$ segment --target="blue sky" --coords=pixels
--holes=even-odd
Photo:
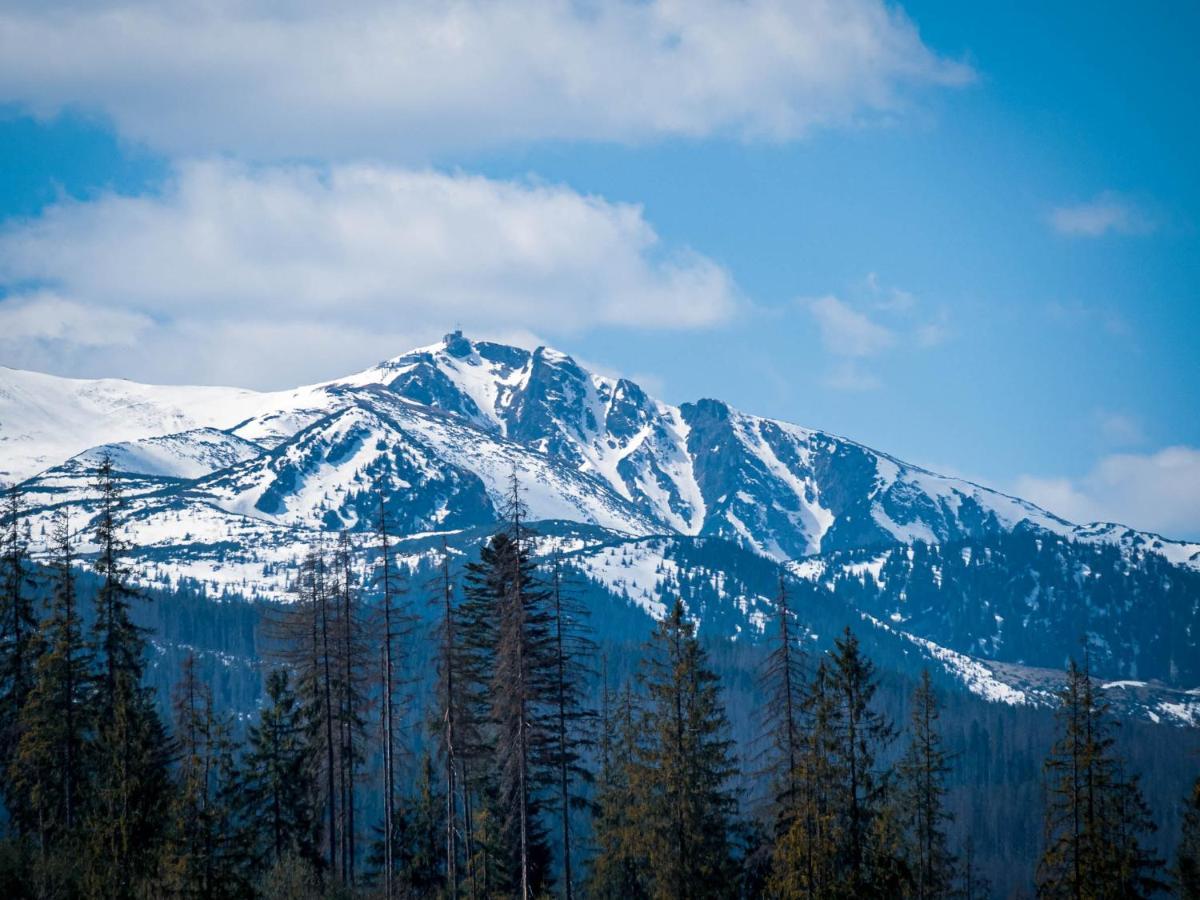
[[[1200,538],[1200,307],[1200,125],[1193,111],[1200,82],[1200,9],[1176,4],[843,4],[710,1],[678,9],[659,3],[590,7],[514,2],[506,13],[466,3],[453,18],[416,3],[408,13],[370,4],[332,24],[307,7],[276,23],[269,4],[212,4],[208,14],[133,2],[95,12],[16,5],[0,17],[0,363],[74,375],[279,386],[341,374],[435,337],[458,321],[469,333],[551,343],[596,366],[637,377],[670,402],[717,395],[745,409],[835,431],[916,462],[1018,492],[1074,519],[1115,519],[1181,537]]]

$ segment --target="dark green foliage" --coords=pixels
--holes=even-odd
[[[184,661],[182,673],[173,695],[174,721],[179,749],[171,832],[164,880],[171,895],[187,898],[238,898],[250,895],[248,875],[249,854],[244,833],[237,827],[235,806],[240,789],[240,775],[234,757],[235,750],[229,720],[215,711],[210,690],[198,675],[194,656]]]
[[[88,702],[93,687],[92,656],[84,640],[73,568],[74,561],[69,522],[65,510],[56,514],[53,537],[52,588],[47,614],[41,623],[35,646],[40,650],[33,667],[33,685],[20,712],[20,739],[8,774],[34,828],[43,860],[55,848],[78,837],[77,826],[88,799],[88,760],[95,723]]]
[[[905,855],[912,882],[912,896],[924,900],[949,896],[952,887],[955,860],[948,846],[947,827],[952,818],[945,808],[947,790],[945,784],[950,768],[938,728],[939,709],[927,669],[913,697],[907,749],[897,765],[897,801],[902,824],[908,833]]]
[[[30,538],[20,491],[13,485],[5,491],[0,518],[4,528],[0,536],[0,760],[11,760],[17,751],[23,726],[21,714],[33,686],[35,660],[41,649],[37,646],[38,628],[32,599],[29,552]],[[38,827],[28,792],[16,788],[5,765],[0,772],[0,792],[18,830],[28,834]]]
[[[1162,864],[1142,845],[1143,836],[1155,830],[1136,779],[1125,777],[1122,760],[1113,752],[1115,723],[1109,716],[1107,704],[1097,692],[1086,668],[1081,670],[1072,659],[1068,673],[1068,683],[1060,694],[1059,737],[1045,762],[1046,796],[1044,819],[1045,848],[1037,869],[1038,896],[1050,898],[1132,898],[1152,896],[1165,886],[1159,877]]]
[[[145,638],[129,617],[129,606],[138,593],[129,585],[128,548],[120,535],[117,517],[122,501],[107,456],[98,469],[96,487],[99,494],[95,541],[99,549],[94,567],[101,578],[94,632],[100,667],[96,712],[98,718],[92,768],[91,801],[82,820],[87,864],[84,881],[89,894],[105,897],[130,897],[138,886],[158,876],[172,792],[169,770],[171,746],[152,691],[143,685]]]
[[[639,753],[638,729],[641,717],[632,689],[626,684],[613,703],[606,680],[603,687],[599,749],[599,768],[596,784],[593,843],[596,848],[587,885],[588,896],[605,900],[637,900],[648,896],[650,876],[646,845],[639,830],[632,776]]]
[[[316,864],[319,860],[314,804],[316,789],[312,773],[310,748],[299,703],[291,687],[286,670],[276,669],[267,677],[266,700],[256,724],[248,729],[240,795],[242,824],[254,865],[260,871],[286,864],[289,859],[298,858]]]
[[[775,837],[781,837],[788,832],[799,815],[804,799],[802,788],[804,777],[804,678],[802,649],[797,639],[797,630],[785,580],[781,575],[775,601],[775,621],[776,631],[773,648],[767,657],[761,676],[761,691],[765,698],[762,737],[766,742],[766,766],[761,776],[766,779],[770,792],[770,812]]]
[[[713,897],[730,896],[736,879],[730,834],[738,802],[730,786],[737,769],[717,677],[712,670],[679,601],[660,622],[647,649],[640,680],[646,698],[638,724],[644,740],[638,744],[630,779],[634,801],[635,827],[644,842],[648,861],[649,895],[655,898]]]

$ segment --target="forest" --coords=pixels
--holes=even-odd
[[[45,555],[36,560],[21,493],[10,488],[4,501],[0,617],[0,895],[16,898],[792,898],[982,898],[994,896],[973,835],[954,828],[948,786],[960,756],[947,747],[941,717],[945,702],[927,671],[908,698],[906,719],[894,722],[880,701],[880,674],[848,624],[827,653],[805,653],[798,637],[802,612],[781,579],[756,676],[753,741],[734,741],[728,692],[682,598],[641,639],[632,667],[609,657],[557,556],[537,556],[516,477],[497,529],[460,572],[443,547],[429,579],[415,585],[397,555],[380,496],[369,562],[346,535],[306,551],[293,576],[293,598],[262,615],[262,689],[252,713],[227,709],[194,654],[184,654],[166,693],[149,676],[159,644],[137,610],[152,599],[136,582],[132,548],[120,529],[120,481],[107,458],[95,471],[93,516],[84,534],[59,510]],[[1076,898],[1200,897],[1200,778],[1178,802],[1183,811],[1168,859],[1154,849],[1155,820],[1136,769],[1117,741],[1121,726],[1091,676],[1086,652],[1070,666],[1054,717],[1053,738],[1042,749],[1037,863],[1017,879],[1016,896]]]

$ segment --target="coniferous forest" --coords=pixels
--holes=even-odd
[[[141,588],[118,520],[123,497],[108,459],[94,473],[95,514],[84,532],[62,512],[36,561],[19,492],[5,494],[0,623],[0,778],[4,810],[0,895],[15,898],[511,898],[983,898],[993,896],[1068,898],[1200,897],[1200,780],[1176,801],[1178,826],[1164,836],[1118,722],[1090,677],[1086,652],[1072,662],[1051,723],[1010,741],[1030,754],[1038,776],[1021,797],[1025,833],[1004,838],[1033,847],[1025,872],[986,867],[999,836],[963,828],[965,782],[986,798],[988,738],[945,718],[952,705],[926,674],[904,689],[903,716],[882,695],[894,691],[848,625],[825,653],[806,651],[798,639],[803,613],[781,579],[752,684],[730,684],[729,647],[702,640],[682,598],[630,645],[598,639],[574,575],[555,554],[538,554],[515,475],[503,518],[472,560],[459,560],[445,547],[419,576],[397,560],[381,496],[369,557],[346,537],[307,550],[294,569],[291,603],[269,605],[164,595]],[[196,644],[206,644],[214,603],[223,607],[223,627],[257,655],[250,684],[232,660],[167,639],[153,623],[184,619]]]

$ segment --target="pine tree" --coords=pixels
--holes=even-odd
[[[240,778],[234,763],[230,723],[216,713],[210,688],[198,674],[195,654],[189,654],[183,662],[181,676],[173,692],[174,721],[179,752],[168,882],[170,894],[184,898],[236,898],[249,894],[246,872],[247,855],[236,823],[233,805]]]
[[[877,768],[878,755],[894,738],[894,731],[884,715],[874,707],[874,696],[877,689],[873,664],[861,653],[858,641],[848,627],[835,642],[828,690],[834,702],[830,747],[837,779],[832,798],[840,820],[839,827],[842,842],[839,851],[841,869],[840,890],[849,897],[889,896],[894,860],[873,839],[882,833],[876,826],[876,819],[884,810],[888,773]]]
[[[397,574],[393,567],[391,542],[387,522],[383,495],[380,490],[380,502],[376,533],[379,549],[379,562],[376,580],[380,593],[381,638],[380,643],[380,688],[381,734],[383,754],[383,799],[384,813],[383,832],[385,836],[383,846],[384,897],[390,900],[395,896],[394,878],[395,862],[393,856],[396,815],[395,755],[397,744],[396,710],[397,664],[396,640],[399,635],[400,616],[395,604],[398,593]]]
[[[1107,703],[1097,694],[1086,666],[1081,670],[1072,659],[1057,713],[1061,733],[1044,765],[1047,795],[1044,817],[1045,848],[1037,869],[1038,896],[1053,898],[1149,897],[1164,886],[1157,876],[1162,864],[1141,845],[1141,836],[1154,830],[1136,780],[1123,777],[1121,761],[1113,751],[1115,722],[1110,718]]]
[[[356,824],[357,790],[364,758],[366,739],[367,685],[370,675],[370,643],[366,638],[360,596],[355,584],[349,535],[341,532],[334,554],[334,569],[332,583],[334,650],[336,661],[334,681],[336,695],[335,708],[338,738],[338,779],[342,816],[339,823],[341,863],[344,883],[355,885],[357,864]]]
[[[431,724],[438,743],[438,754],[441,762],[444,804],[442,849],[447,892],[451,898],[459,896],[460,881],[459,866],[459,821],[463,822],[462,841],[468,864],[472,857],[469,796],[472,786],[466,774],[472,748],[478,748],[480,743],[474,727],[466,694],[470,680],[468,671],[472,656],[461,640],[458,612],[454,603],[454,584],[451,574],[449,550],[443,538],[438,576],[434,580],[434,604],[439,615],[436,639],[437,643],[437,721]],[[468,882],[474,885],[472,874],[467,872]]]
[[[644,738],[632,775],[637,824],[647,845],[652,898],[698,898],[728,895],[735,880],[729,836],[736,800],[728,784],[737,771],[717,677],[713,672],[679,600],[657,626],[640,673],[647,700],[640,725]]]
[[[465,601],[460,619],[464,646],[465,718],[475,725],[479,745],[461,748],[470,767],[472,803],[491,804],[491,809],[474,808],[470,819],[498,830],[506,872],[494,872],[489,856],[478,847],[467,853],[473,870],[477,863],[488,865],[488,872],[474,872],[488,890],[513,890],[520,896],[531,897],[540,894],[548,880],[550,855],[543,815],[557,783],[553,751],[554,719],[553,712],[555,657],[549,594],[535,570],[519,485],[514,474],[503,527],[482,550],[479,561],[468,566]],[[480,757],[487,746],[491,748],[491,764]]]
[[[52,590],[47,614],[41,623],[36,645],[40,652],[34,664],[32,689],[21,712],[20,738],[10,775],[18,795],[25,798],[37,830],[38,844],[43,856],[75,834],[86,798],[86,778],[92,723],[87,707],[92,682],[91,653],[84,639],[73,568],[74,560],[68,514],[64,507],[55,512],[52,535]]]
[[[166,829],[171,794],[169,738],[156,707],[153,691],[142,684],[145,642],[142,631],[132,623],[129,613],[130,601],[139,595],[131,586],[126,556],[130,550],[118,533],[117,515],[122,503],[110,457],[103,458],[97,472],[98,508],[95,520],[98,551],[95,568],[101,579],[97,597],[97,619],[94,630],[100,668],[97,714],[98,722],[90,807],[83,827],[88,839],[86,884],[89,893],[102,897],[127,897],[157,875],[160,849]]]
[[[320,860],[314,799],[317,793],[302,711],[285,669],[277,669],[269,673],[266,684],[266,703],[260,712],[258,722],[248,730],[248,748],[243,761],[241,817],[255,867],[261,870],[283,865],[293,856],[316,864]]]
[[[586,610],[564,591],[560,559],[555,557],[552,568],[551,597],[552,632],[554,653],[552,711],[554,726],[552,752],[557,773],[562,861],[563,896],[571,900],[574,896],[574,876],[572,864],[571,811],[585,807],[587,801],[577,786],[591,783],[592,776],[583,761],[593,744],[590,734],[596,713],[585,704],[585,677],[588,673],[585,661],[593,657],[596,649],[585,624]]]
[[[898,765],[899,799],[902,821],[909,837],[906,855],[913,882],[913,896],[925,900],[949,896],[952,887],[954,859],[948,848],[946,825],[952,818],[945,808],[945,780],[950,769],[938,729],[939,711],[928,670],[924,670],[913,697],[908,746]]]
[[[1200,777],[1194,784],[1191,793],[1184,806],[1180,841],[1176,853],[1174,872],[1178,895],[1185,900],[1200,900]]]
[[[404,896],[413,898],[437,896],[446,883],[444,864],[444,799],[438,790],[433,758],[428,752],[421,757],[413,793],[397,823],[397,832],[394,838],[394,854],[398,868],[398,882]]]
[[[33,688],[34,662],[40,650],[36,643],[38,626],[33,604],[29,554],[30,540],[23,501],[19,489],[14,485],[5,491],[0,520],[4,524],[0,547],[0,669],[0,759],[11,760],[16,752],[21,736],[22,711]],[[5,767],[0,773],[0,786],[6,806],[20,834],[36,830],[35,812],[30,806],[30,798],[16,790]]]
[[[338,676],[337,647],[337,597],[332,591],[326,559],[318,548],[309,548],[302,561],[293,588],[296,599],[269,621],[270,630],[278,645],[277,656],[294,672],[309,761],[317,790],[314,796],[318,820],[324,819],[324,861],[329,875],[336,880],[346,872],[339,870],[341,844],[339,838],[339,770],[340,738],[336,680]]]
[[[648,897],[649,865],[633,813],[635,805],[631,776],[639,753],[638,732],[640,717],[634,694],[626,684],[613,704],[605,676],[602,691],[599,754],[599,771],[597,776],[593,838],[596,848],[588,880],[588,896],[606,900],[637,900]]]
[[[843,833],[837,797],[842,773],[837,769],[834,741],[838,713],[827,659],[821,658],[803,694],[803,713],[805,727],[800,748],[800,795],[794,820],[786,833],[778,837],[774,850],[768,889],[772,896],[813,898],[837,896]]]
[[[787,833],[798,817],[802,802],[804,730],[803,715],[804,710],[803,697],[804,679],[802,653],[796,642],[786,582],[781,574],[775,600],[776,644],[766,660],[760,681],[760,689],[764,696],[763,738],[768,742],[768,760],[764,774],[772,791],[772,815],[774,834],[777,839]]]

